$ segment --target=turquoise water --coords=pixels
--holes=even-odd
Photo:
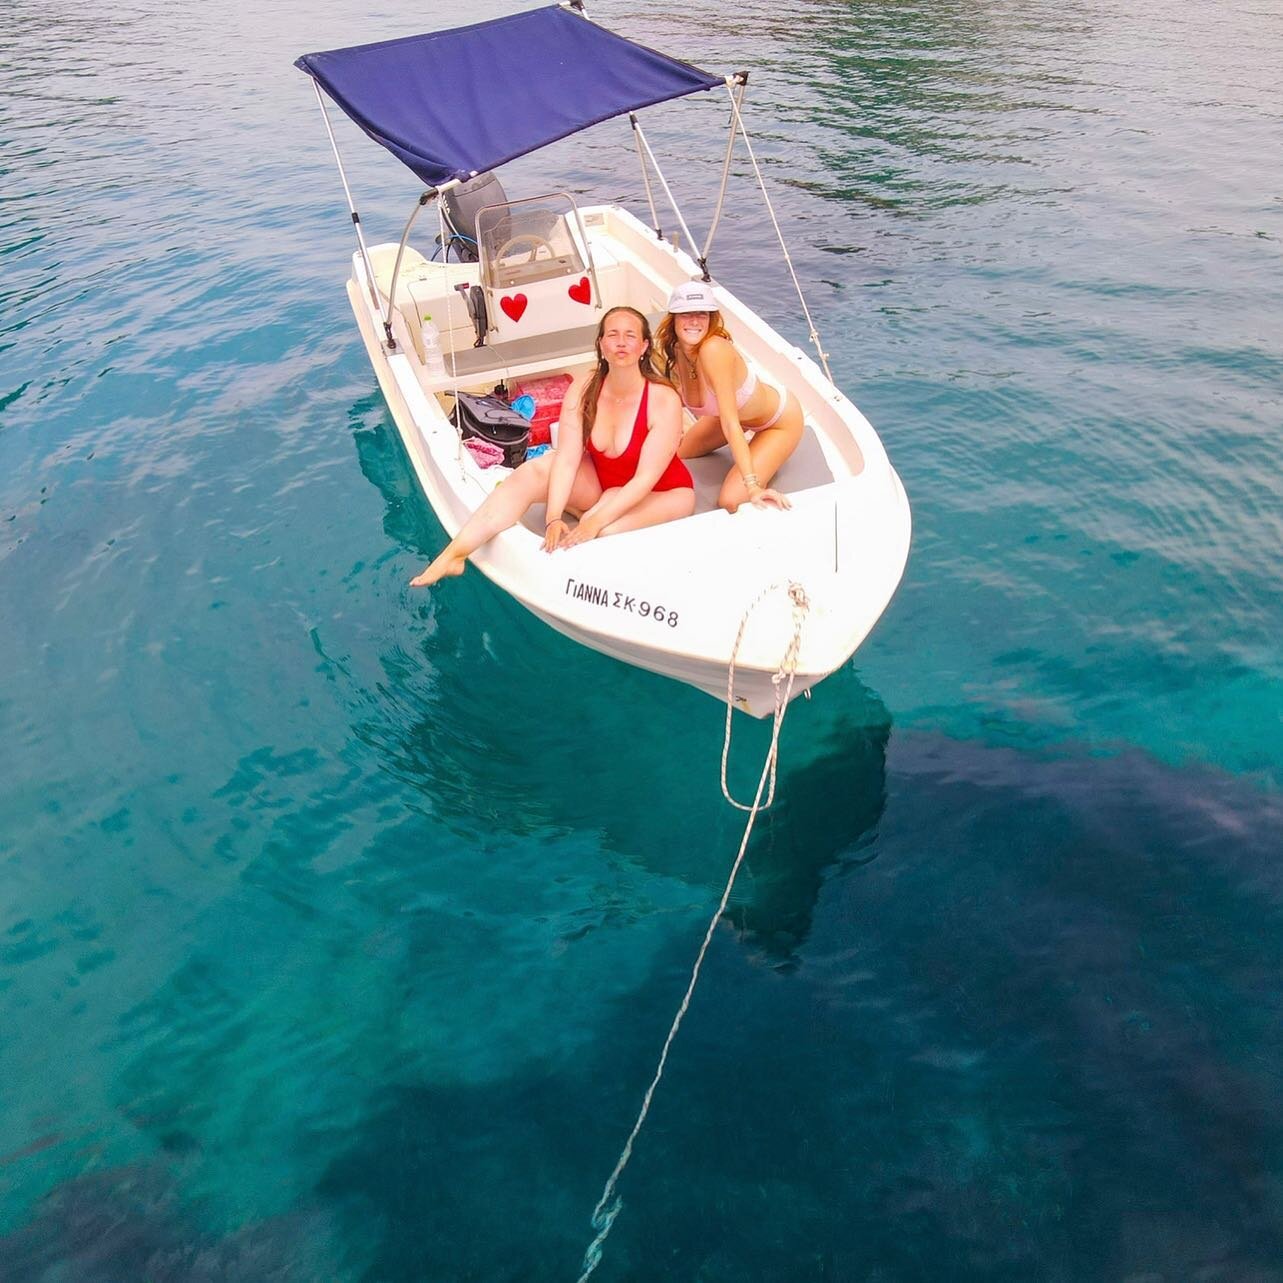
[[[13,0],[0,23],[0,949],[0,1278],[7,1280],[556,1280],[576,1277],[592,1207],[629,1129],[741,831],[718,791],[719,707],[705,696],[574,648],[470,576],[429,597],[403,586],[443,537],[413,482],[341,291],[352,234],[299,52],[460,21],[450,9],[121,5],[92,17]],[[1283,18],[1275,5],[893,4],[661,3],[594,6],[604,22],[719,70],[753,66],[748,117],[839,381],[879,429],[914,503],[915,544],[901,593],[855,661],[788,714],[779,801],[761,829],[622,1189],[625,1204],[597,1278],[659,1280],[1283,1279],[1283,672],[1278,435],[1283,404],[1283,113],[1276,88]],[[794,340],[806,336],[741,165],[738,200],[715,253],[716,273]],[[608,126],[504,172],[516,195],[554,183],[643,207],[626,129]],[[692,101],[656,110],[648,132],[701,227],[716,185],[723,109]],[[418,189],[409,174],[348,129],[341,140],[368,225],[392,239]],[[766,738],[745,722],[733,782],[747,789]]]

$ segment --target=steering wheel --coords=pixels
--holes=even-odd
[[[535,261],[541,249],[546,249],[550,259],[556,259],[557,253],[553,246],[543,237],[535,233],[525,232],[512,236],[499,248],[495,256],[497,260],[505,259],[514,246],[527,244],[531,246],[529,256],[525,261],[530,263]]]

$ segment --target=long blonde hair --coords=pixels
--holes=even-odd
[[[610,308],[600,320],[595,340],[597,359],[596,367],[585,388],[580,401],[582,427],[585,440],[591,433],[595,420],[601,388],[610,366],[601,353],[601,342],[607,322],[614,313],[628,312],[640,322],[642,336],[647,345],[639,360],[639,370],[647,382],[671,386],[671,381],[658,371],[653,362],[654,346],[649,321],[643,313],[631,306],[622,305]]]
[[[663,359],[663,373],[674,382],[678,379],[676,360],[678,341],[675,326],[675,313],[668,312],[660,321],[655,334],[655,347],[659,349]],[[720,311],[715,310],[708,313],[709,317],[708,328],[696,348],[696,361],[700,347],[711,337],[719,337],[732,341],[722,319]]]

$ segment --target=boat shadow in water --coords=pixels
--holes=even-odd
[[[407,611],[420,627],[399,631],[378,657],[380,691],[354,693],[355,732],[432,815],[460,836],[486,844],[508,839],[591,837],[612,859],[716,893],[730,868],[747,817],[725,804],[719,785],[725,706],[679,683],[619,663],[561,637],[472,570],[432,594],[407,596]],[[891,714],[849,666],[828,679],[814,700],[795,700],[784,725],[776,803],[760,815],[729,916],[744,936],[775,962],[786,963],[806,935],[814,902],[831,864],[867,859],[885,800],[885,761]],[[362,469],[387,501],[386,530],[417,555],[430,552],[444,537],[418,491],[399,441],[387,421],[379,429],[356,434]],[[751,799],[770,739],[770,723],[735,716],[729,783],[736,798]]]
[[[841,712],[806,758],[790,765],[787,756],[781,768],[774,805],[757,820],[735,901],[728,907],[728,916],[745,941],[759,950],[766,960],[783,970],[797,965],[797,951],[808,937],[815,906],[823,884],[835,872],[858,867],[877,858],[875,839],[886,801],[886,751],[891,728],[890,717],[881,700],[853,679],[839,683],[842,699]],[[849,703],[853,686],[865,697],[857,703]]]
[[[349,407],[347,417],[362,474],[377,488],[386,505],[383,525],[386,534],[399,544],[425,559],[436,553],[445,542],[444,531],[424,497],[391,418],[381,391],[376,388],[369,396],[361,398]]]
[[[891,743],[891,805],[878,823],[881,855],[856,878],[830,881],[801,970],[769,976],[718,941],[622,1191],[626,1206],[609,1243],[603,1278],[901,1280],[1275,1278],[1283,1250],[1274,1177],[1281,1140],[1276,1067],[1283,1059],[1278,975],[1283,966],[1283,800],[1240,778],[1128,756],[1042,755],[910,731]],[[256,1191],[235,1186],[235,1229],[219,1235],[205,1205],[178,1206],[178,1180],[202,1174],[228,1134],[198,1110],[198,1135],[179,1146],[167,1121],[148,1171],[118,1167],[81,1177],[41,1204],[29,1225],[0,1241],[4,1280],[196,1279],[561,1280],[572,1277],[590,1232],[586,1219],[632,1120],[688,972],[693,941],[678,931],[606,1005],[584,1002],[579,986],[603,969],[584,949],[530,960],[479,1003],[474,1042],[496,1047],[487,1064],[442,1034],[446,989],[431,982],[426,949],[409,949],[365,1031],[356,1001],[346,1007],[351,1054],[337,1056],[331,1007],[320,1003],[333,1113],[328,1126],[294,1126],[280,1166],[265,1166],[266,1203],[279,1200],[283,1172],[300,1163],[299,1190],[284,1216],[251,1220]],[[500,1009],[521,1006],[544,973],[572,979],[548,1022],[555,1035],[537,1056],[519,1055]],[[218,1047],[186,1076],[165,1068],[165,1042],[149,1038],[140,1063],[163,1072],[185,1109],[217,1063]],[[821,752],[795,799],[848,778]],[[836,827],[825,845],[838,865],[868,851]],[[496,946],[487,936],[452,988],[465,990]],[[784,850],[782,809],[753,858]],[[261,1101],[226,1124],[241,1129],[263,1114]],[[793,731],[812,732],[804,705]]]
[[[1271,1278],[1281,1243],[1269,1177],[1278,1137],[1272,1075],[1280,1042],[1273,985],[1278,966],[1280,804],[1239,781],[1131,757],[1053,759],[920,733],[897,737],[892,760],[898,804],[881,823],[885,855],[826,896],[819,930],[797,975],[770,978],[717,948],[661,1091],[662,1113],[642,1136],[607,1256],[614,1277],[783,1279],[808,1262],[807,1277],[929,1279],[1186,1277]],[[584,1244],[583,1221],[633,1114],[689,964],[690,942],[674,940],[582,1052],[487,1083],[392,1085],[370,1095],[347,1152],[336,1156],[317,1188],[323,1198],[381,1234],[368,1277],[564,1278]],[[830,754],[803,775],[821,797],[840,778]],[[782,809],[773,841],[785,849]]]

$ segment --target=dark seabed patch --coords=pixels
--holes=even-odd
[[[886,763],[887,804],[858,796],[844,832],[806,806],[805,772],[784,781],[790,801],[751,852],[749,888],[727,919],[624,1188],[626,1211],[611,1241],[611,1270],[659,1278],[790,1277],[928,1279],[1135,1277],[1275,1278],[1283,1240],[1273,1158],[1281,1139],[1274,1103],[1281,1012],[1271,982],[1280,965],[1283,811],[1276,800],[1220,774],[1162,767],[1143,755],[1052,759],[907,732],[891,738]],[[75,1261],[78,1278],[297,1277],[305,1239],[322,1275],[374,1279],[564,1279],[583,1248],[587,1213],[630,1120],[693,951],[693,933],[673,933],[642,979],[595,1012],[592,1043],[540,1057],[484,1082],[428,1084],[416,1071],[353,1080],[346,1135],[291,1214],[223,1236],[184,1224],[160,1171],[196,1160],[168,1110],[136,1122],[155,1131],[164,1164],[76,1179],[45,1200],[32,1223],[3,1242],[13,1279],[37,1279],[53,1260]],[[838,756],[808,770],[819,786],[880,782],[883,772]],[[426,939],[401,960],[404,992],[422,982],[410,960],[431,953]],[[810,871],[790,859],[799,849],[819,852]],[[877,859],[866,855],[870,820],[877,825]],[[577,941],[570,939],[558,964],[574,967]],[[146,1075],[169,1082],[175,1067],[158,1064]]]

